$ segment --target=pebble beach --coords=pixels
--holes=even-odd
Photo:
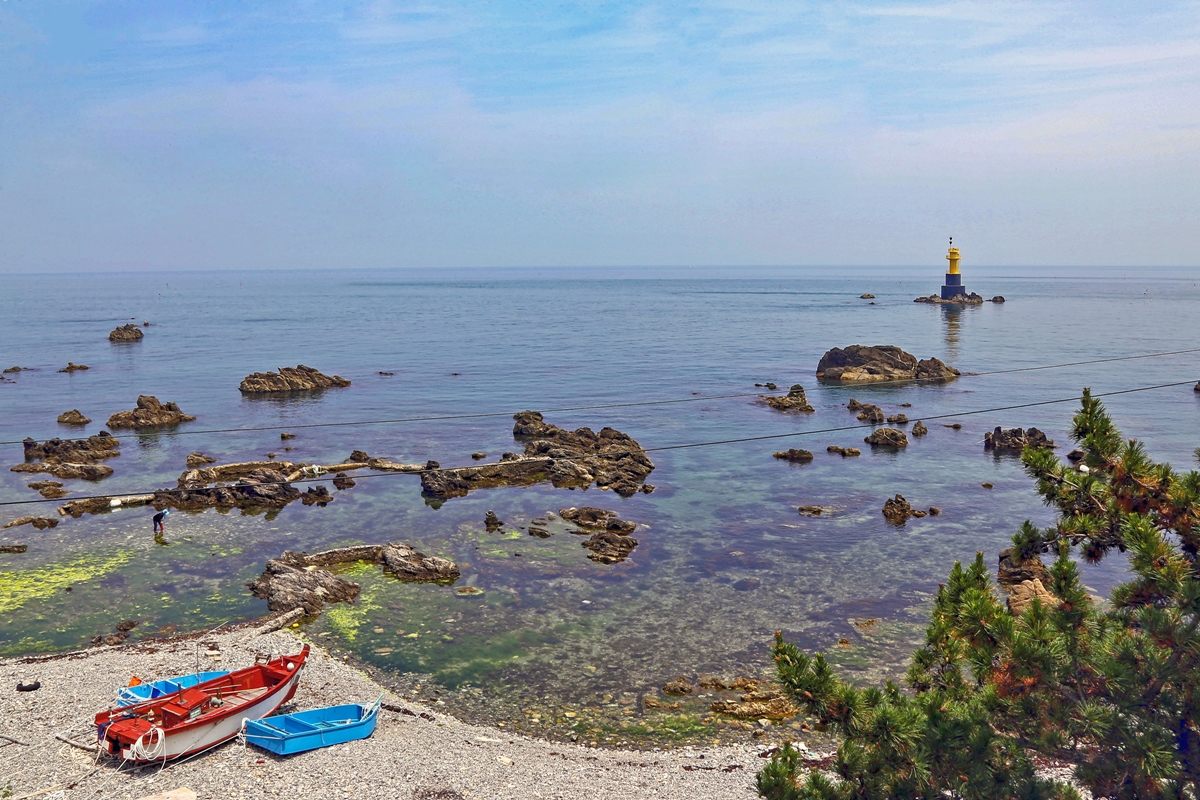
[[[233,741],[194,757],[160,767],[132,768],[84,749],[94,742],[93,714],[114,704],[115,693],[133,674],[149,681],[202,669],[234,668],[253,663],[256,654],[296,653],[304,643],[291,631],[237,626],[200,636],[0,661],[0,737],[0,776],[0,791],[6,798],[142,798],[186,787],[202,800],[274,797],[416,798],[420,800],[559,798],[752,798],[764,745],[637,751],[585,747],[519,737],[495,727],[473,726],[393,694],[315,644],[289,711],[351,702],[370,703],[382,694],[384,703],[374,735],[367,739],[283,758]],[[32,679],[40,681],[39,691],[17,693],[17,682]]]

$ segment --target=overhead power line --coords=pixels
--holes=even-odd
[[[329,428],[439,421],[448,421],[504,417],[510,417],[517,412],[506,411],[448,415],[419,416],[399,418],[319,423],[284,424],[256,427],[245,427],[216,429],[157,430],[121,435],[144,436],[179,436]],[[659,406],[726,399],[772,396],[784,396],[758,392],[754,392],[667,399],[541,409],[541,413],[561,413],[622,408]],[[1091,360],[967,373],[958,378],[1009,374],[1194,353],[1200,353],[1200,348],[1188,349]],[[818,383],[811,388],[816,391],[863,389],[885,386],[945,382],[945,378],[927,378],[923,379],[906,379],[835,385]],[[0,445],[22,444],[22,440],[0,441]],[[83,441],[88,437],[77,437],[66,441]]]
[[[717,440],[607,452],[601,455],[605,457],[617,457],[628,454],[657,452],[763,441],[876,428],[878,425],[867,423],[829,428]],[[1070,397],[921,417],[931,421],[1030,408],[1079,401],[1082,395]],[[1092,394],[1094,398],[1110,397],[1194,384],[1199,379],[1193,378],[1188,380]],[[354,479],[459,470],[489,465],[469,464],[458,467],[426,469],[402,472],[393,471],[368,473],[355,475]],[[172,489],[154,489],[147,491],[126,491],[119,494],[109,494],[74,497],[71,501],[119,498],[132,495],[147,495]],[[329,476],[288,481],[265,481],[254,485],[260,486],[318,482],[330,480]],[[61,500],[45,498],[0,502],[0,506],[28,505],[57,502]],[[582,460],[577,458],[563,458],[554,460],[567,461]]]

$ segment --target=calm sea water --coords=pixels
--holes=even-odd
[[[814,430],[855,423],[843,405],[853,396],[912,419],[960,413],[961,431],[930,421],[930,433],[899,453],[871,452],[855,431],[653,453],[655,493],[631,498],[543,487],[482,491],[435,507],[423,501],[416,476],[366,478],[325,508],[292,505],[277,514],[173,513],[164,546],[152,538],[149,509],[130,509],[63,522],[53,530],[5,529],[0,541],[28,543],[27,554],[0,556],[0,653],[78,648],[124,619],[140,620],[135,635],[197,629],[266,612],[243,586],[281,551],[400,540],[459,561],[465,583],[485,591],[467,600],[445,587],[404,585],[363,567],[352,571],[365,587],[358,605],[331,607],[308,631],[388,673],[420,672],[449,687],[467,684],[553,702],[584,702],[600,693],[650,688],[680,672],[762,672],[772,631],[779,629],[811,648],[852,640],[846,663],[867,678],[894,673],[918,635],[927,600],[955,561],[983,551],[991,564],[1021,520],[1052,521],[1015,459],[985,453],[981,436],[993,426],[1038,426],[1064,446],[1074,402],[971,415],[970,411],[1076,396],[1084,385],[1101,392],[1200,378],[1200,354],[964,378],[945,385],[820,388],[813,371],[825,349],[852,344],[896,344],[920,357],[938,356],[967,374],[1200,347],[1198,270],[968,270],[968,288],[1009,302],[955,311],[911,302],[940,284],[939,266],[926,270],[368,271],[0,276],[0,364],[31,367],[0,386],[0,441],[74,434],[54,417],[75,407],[94,420],[87,433],[147,393],[197,416],[174,435],[126,435],[114,476],[97,485],[68,481],[72,493],[143,491],[173,484],[193,449],[225,461],[260,459],[269,451],[294,461],[342,462],[354,448],[403,461],[467,464],[476,449],[495,457],[514,447],[508,416],[296,430],[297,438],[281,443],[278,432],[193,433],[202,430],[499,412],[680,399],[693,402],[546,414],[563,428],[612,426],[653,447]],[[1200,395],[1185,386],[1111,397],[1107,402],[1124,433],[1145,440],[1154,457],[1187,467],[1200,437]],[[611,509],[640,524],[638,548],[624,565],[604,566],[588,561],[576,535],[531,538],[518,527],[545,512],[583,503]],[[294,400],[244,399],[236,388],[245,374],[301,363],[351,379],[352,387]],[[748,398],[694,399],[751,392],[766,381],[806,386],[815,415],[781,415]],[[896,528],[885,523],[879,508],[895,492],[943,513]],[[0,470],[0,501],[36,499],[27,475]],[[1086,570],[1088,584],[1103,595],[1122,574],[1119,560]],[[110,344],[106,333],[120,323],[151,321],[139,344]],[[791,446],[816,452],[811,464],[791,467],[770,455]],[[491,508],[510,524],[502,533],[485,534],[482,517]],[[7,517],[53,512],[49,505],[2,507]],[[864,447],[857,460],[827,455],[829,444]],[[832,506],[828,518],[802,518],[798,505]],[[6,444],[4,466],[21,462],[20,444]],[[91,366],[87,372],[58,374],[68,360]],[[881,620],[868,634],[852,623],[867,618]]]

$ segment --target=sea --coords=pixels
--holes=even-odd
[[[1037,426],[1066,454],[1072,417],[1084,386],[1103,398],[1120,429],[1158,460],[1193,469],[1200,440],[1200,352],[1176,352],[1200,347],[1200,269],[964,268],[967,289],[1007,301],[962,308],[913,303],[939,289],[942,266],[916,268],[746,268],[235,271],[0,275],[0,367],[26,367],[0,383],[0,523],[29,514],[60,519],[53,529],[0,529],[0,544],[26,544],[26,553],[0,555],[0,656],[76,650],[134,620],[131,642],[251,620],[268,611],[246,588],[272,557],[362,543],[403,542],[457,562],[463,575],[453,586],[402,583],[363,563],[342,570],[364,588],[355,604],[332,604],[297,630],[383,680],[435,698],[462,717],[492,721],[537,719],[542,709],[580,708],[606,720],[605,742],[684,732],[641,720],[636,730],[621,721],[621,698],[651,696],[674,676],[769,676],[775,631],[810,651],[824,650],[846,678],[863,685],[899,678],[922,635],[933,596],[955,562],[982,556],[991,568],[1022,521],[1053,524],[1017,457],[984,450],[986,430]],[[275,458],[314,463],[344,462],[355,449],[398,461],[456,466],[522,449],[512,436],[512,413],[532,408],[560,427],[617,428],[651,450],[653,493],[624,498],[607,491],[534,487],[479,490],[441,503],[424,497],[414,474],[363,476],[325,507],[292,504],[279,511],[172,513],[156,539],[149,508],[125,508],[73,520],[26,486],[40,477],[7,470],[22,460],[21,440],[93,434],[143,394],[174,402],[197,419],[170,430],[118,434],[123,449],[103,482],[65,481],[71,495],[138,493],[174,485],[193,450],[226,462]],[[948,383],[845,387],[819,384],[814,371],[824,351],[854,344],[889,344],[954,365],[963,375]],[[569,527],[550,519],[547,538],[529,535],[530,521],[583,504],[602,507],[638,524],[638,546],[623,564],[596,564]],[[352,386],[283,399],[243,397],[237,386],[247,374],[301,364],[349,379]],[[847,403],[853,398],[926,423],[930,432],[899,451],[872,450]],[[759,400],[766,383],[804,386],[814,414],[780,413]],[[1101,598],[1123,579],[1126,563],[1117,555],[1083,569],[1085,583]],[[895,494],[941,513],[894,526],[880,512]],[[149,323],[139,343],[109,343],[108,331],[126,322]],[[813,451],[812,462],[791,465],[772,454],[793,447]],[[55,423],[70,408],[94,420],[82,430]],[[862,448],[856,459],[826,452],[830,445]],[[499,532],[484,530],[489,509],[507,523]],[[690,730],[708,736],[701,708]],[[822,506],[817,517],[801,515],[800,506]],[[89,370],[60,373],[70,360]]]

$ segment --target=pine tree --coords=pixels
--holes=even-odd
[[[1013,536],[1014,548],[1025,558],[1054,553],[1048,599],[1035,599],[1026,611],[1015,615],[1000,599],[981,554],[967,567],[957,563],[937,594],[924,646],[914,654],[903,689],[890,683],[884,689],[851,687],[838,678],[821,654],[807,655],[777,635],[773,653],[782,687],[800,708],[835,729],[843,738],[833,766],[837,779],[804,770],[799,755],[788,745],[758,774],[758,790],[768,800],[881,800],[895,798],[1077,798],[1072,786],[1037,777],[1032,756],[1038,753],[1075,764],[1075,779],[1100,798],[1200,798],[1200,575],[1200,472],[1179,473],[1150,459],[1140,442],[1124,440],[1102,405],[1086,388],[1070,434],[1084,452],[1081,469],[1065,465],[1048,450],[1026,448],[1021,461],[1045,502],[1058,510],[1058,523],[1043,530],[1026,521]],[[1108,603],[1097,603],[1083,587],[1073,554],[1096,563],[1115,550],[1127,553],[1131,580],[1115,588]]]

